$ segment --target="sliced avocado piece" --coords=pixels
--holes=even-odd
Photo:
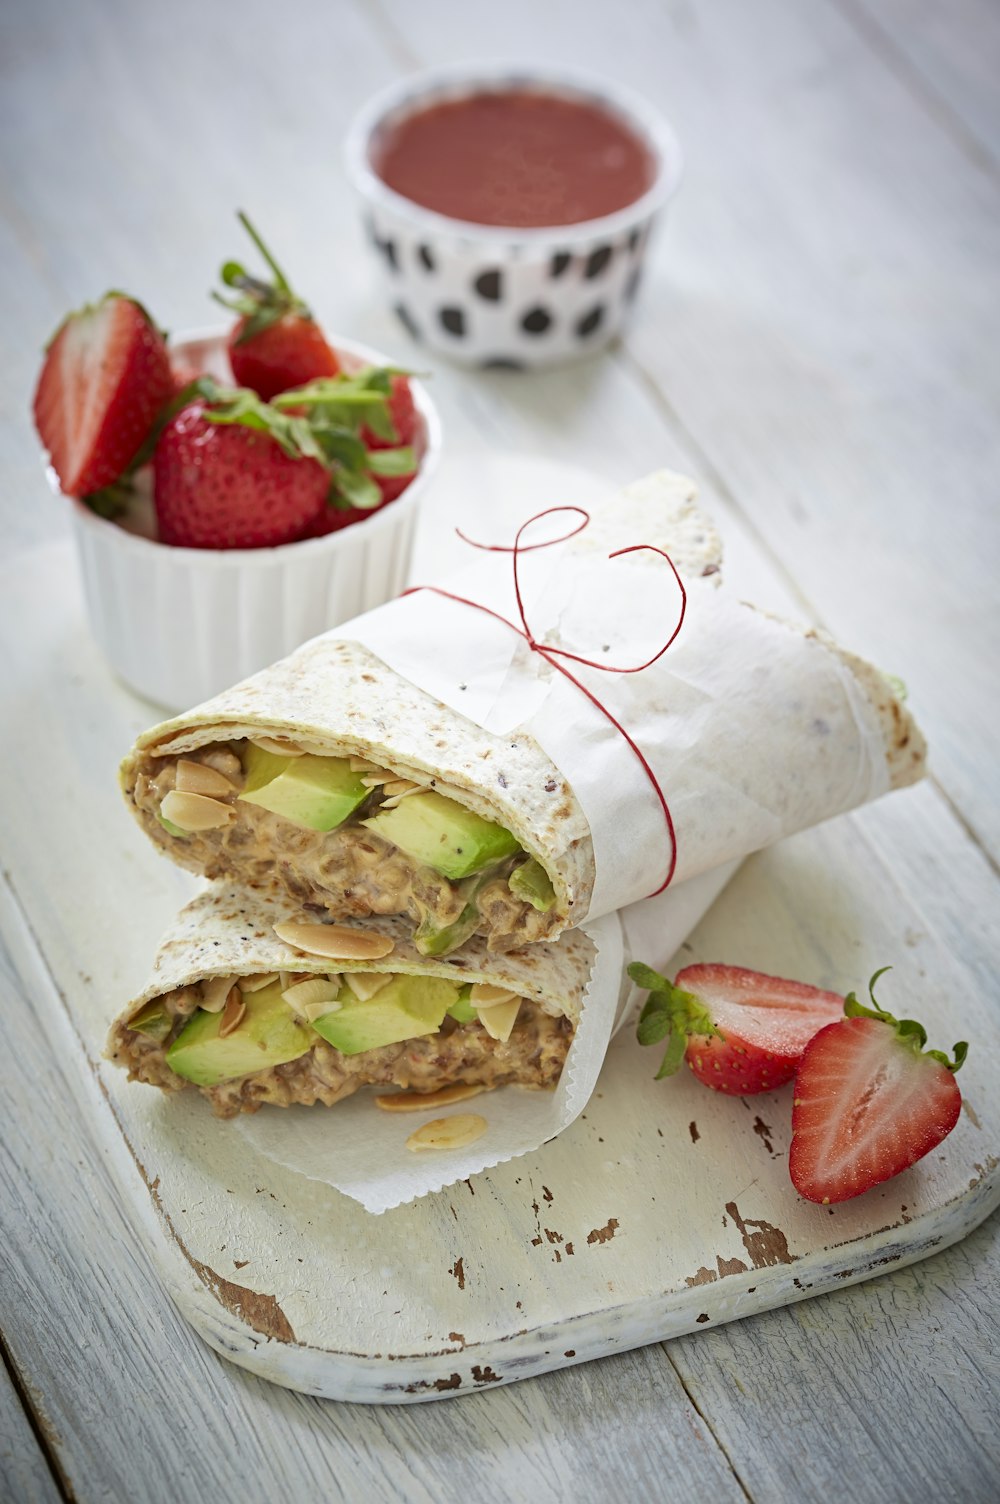
[[[152,999],[137,1011],[128,1022],[127,1026],[130,1030],[143,1033],[158,1041],[163,1041],[169,1033],[174,1021],[166,1011],[161,999]]]
[[[399,975],[366,1002],[360,1000],[345,986],[340,993],[341,1007],[316,1019],[313,1028],[344,1055],[354,1055],[419,1036],[437,1032],[449,1006],[455,1002],[458,990],[455,984],[443,978]]]
[[[460,946],[475,933],[480,917],[479,909],[474,901],[470,901],[463,909],[457,920],[445,927],[439,929],[431,916],[425,916],[414,933],[414,943],[420,954],[431,957],[440,957],[448,954]]]
[[[361,775],[351,772],[349,759],[306,754],[288,758],[265,752],[249,743],[243,758],[248,781],[239,799],[269,810],[301,827],[319,831],[328,831],[340,825],[367,798],[370,791],[361,780]]]
[[[534,858],[530,859],[512,871],[508,880],[508,887],[514,895],[540,912],[549,912],[555,901],[555,893],[551,880],[542,865]]]
[[[447,1009],[447,1013],[459,1023],[464,1024],[478,1021],[478,1013],[471,1001],[471,984],[466,984],[461,990],[455,1003]]]
[[[165,817],[162,813],[157,812],[157,818],[159,822],[169,835],[178,838],[187,839],[191,833],[176,825]]]
[[[482,818],[460,804],[434,791],[410,794],[394,808],[384,810],[362,823],[415,859],[453,880],[464,878],[521,850],[515,837],[500,825]]]
[[[315,1044],[315,1035],[309,1027],[299,1022],[282,997],[280,980],[256,992],[242,995],[248,1011],[237,1029],[222,1039],[218,1036],[223,1014],[198,1010],[166,1052],[166,1063],[179,1075],[199,1086],[209,1086],[297,1059]]]

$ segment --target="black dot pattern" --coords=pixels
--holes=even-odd
[[[436,270],[436,263],[431,249],[425,244],[420,244],[417,248],[417,258],[422,266],[427,272],[432,273]]]
[[[558,252],[553,255],[550,263],[549,274],[552,279],[557,279],[563,275],[569,267],[572,260],[571,254],[567,252]]]
[[[404,328],[414,340],[419,342],[421,337],[419,327],[410,310],[403,302],[397,302],[394,306],[394,312]]]
[[[454,306],[446,306],[439,310],[439,320],[442,326],[449,334],[459,338],[464,337],[466,332],[466,324],[464,311],[460,307]]]
[[[613,253],[613,246],[603,244],[590,253],[585,263],[584,276],[588,279],[592,279],[598,276],[607,269],[612,259]]]
[[[503,280],[502,273],[496,269],[489,269],[478,275],[473,284],[475,290],[480,297],[488,301],[497,302],[502,301],[503,291]]]
[[[512,358],[502,357],[487,357],[480,363],[483,370],[498,370],[521,371],[525,369],[524,363]]]
[[[551,313],[539,304],[525,313],[521,319],[521,327],[527,334],[538,335],[545,333],[549,328],[553,321]]]
[[[578,321],[575,327],[575,331],[580,338],[586,338],[594,334],[600,327],[604,318],[605,309],[603,304],[597,304],[585,315]]]
[[[636,266],[630,273],[625,285],[624,292],[624,300],[629,303],[635,298],[641,281],[641,267]]]

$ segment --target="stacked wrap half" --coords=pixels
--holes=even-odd
[[[123,791],[142,828],[170,859],[214,881],[166,936],[149,984],[113,1025],[109,1050],[135,1077],[168,1089],[195,1084],[224,1117],[268,1103],[336,1103],[363,1085],[421,1093],[507,1084],[549,1088],[571,1067],[583,1007],[605,1011],[604,1046],[619,1010],[619,972],[599,1000],[591,984],[596,920],[607,948],[608,916],[631,904],[675,946],[686,893],[716,891],[720,874],[749,852],[921,777],[926,749],[919,731],[887,679],[830,641],[744,605],[720,587],[720,544],[685,478],[662,472],[634,485],[597,512],[574,538],[519,558],[520,617],[509,554],[478,555],[447,595],[421,590],[339,628],[207,703],[142,735],[122,766]],[[194,1017],[206,1042],[194,1074],[179,1075],[171,1063],[187,1058],[179,1037]],[[681,617],[682,591],[657,549],[668,552],[687,586],[686,614],[674,644],[641,672],[623,672],[652,658]],[[388,1031],[420,1030],[382,1042],[362,1026],[402,997]],[[276,1053],[267,1042],[274,1017],[282,1042]],[[540,521],[551,530],[566,532],[565,518]],[[673,871],[670,888],[641,904]],[[537,644],[576,655],[555,660]]]

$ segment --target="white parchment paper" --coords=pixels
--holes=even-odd
[[[585,1108],[595,1087],[611,1036],[631,1018],[634,990],[624,981],[624,966],[638,957],[658,967],[666,964],[735,870],[730,865],[622,912],[589,922],[585,928],[598,949],[579,1024],[559,1084],[553,1093],[506,1087],[446,1108],[406,1114],[387,1114],[376,1108],[366,1091],[327,1110],[297,1107],[242,1116],[231,1124],[258,1153],[288,1169],[338,1188],[376,1215],[535,1149],[567,1128]],[[476,1112],[488,1121],[487,1132],[466,1150],[413,1153],[406,1148],[406,1137],[429,1118]]]
[[[641,673],[603,672],[571,662],[568,666],[627,730],[646,756],[668,801],[676,830],[678,884],[882,794],[890,786],[884,746],[875,710],[842,660],[821,642],[699,579],[688,583],[687,613],[681,633],[662,659]],[[399,673],[485,728],[500,734],[521,726],[535,737],[573,787],[591,827],[597,878],[588,917],[597,917],[639,900],[659,887],[667,872],[671,844],[654,788],[619,731],[581,692],[505,625],[467,605],[421,590],[348,623],[335,634],[361,642]],[[527,612],[535,639],[620,668],[643,663],[667,640],[677,620],[681,602],[677,585],[663,559],[643,554],[610,562],[569,545],[526,555],[521,571]],[[517,622],[510,556],[474,554],[469,570],[447,586]]]

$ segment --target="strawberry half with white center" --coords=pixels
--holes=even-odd
[[[153,454],[154,500],[161,542],[177,546],[217,549],[275,546],[301,539],[325,507],[331,476],[305,420],[277,412],[246,391],[219,394],[211,401],[197,400],[180,411],[163,429]]]
[[[234,378],[240,386],[250,388],[267,402],[278,394],[318,378],[335,376],[340,369],[338,359],[305,303],[292,290],[287,279],[246,215],[240,210],[239,219],[274,275],[273,283],[251,276],[239,262],[226,262],[220,273],[225,286],[236,289],[237,297],[229,299],[213,292],[215,300],[241,315],[228,339],[228,351]]]
[[[961,1094],[954,1077],[968,1053],[966,1042],[955,1044],[952,1061],[941,1051],[925,1051],[927,1034],[916,1020],[898,1020],[875,1003],[874,984],[887,968],[881,968],[868,985],[873,1008],[863,1006],[852,992],[845,1000],[843,1019],[821,1030],[807,1046],[796,1075],[789,1167],[792,1182],[805,1199],[826,1204],[850,1199],[902,1172],[937,1147],[956,1125],[961,1107]]]
[[[806,1047],[816,1032],[843,1015],[843,997],[808,985],[722,964],[698,964],[679,971],[675,984],[640,962],[628,967],[630,978],[651,993],[641,1013],[637,1033],[640,1044],[649,1045],[670,1039],[657,1079],[676,1073],[684,1060],[702,1084],[724,1093],[743,1096],[773,1090],[791,1080]]]
[[[35,423],[64,493],[81,498],[108,486],[125,473],[146,441],[163,406],[173,394],[173,382],[165,340],[140,304],[120,293],[111,292],[98,303],[68,316],[49,345],[32,405]]]

